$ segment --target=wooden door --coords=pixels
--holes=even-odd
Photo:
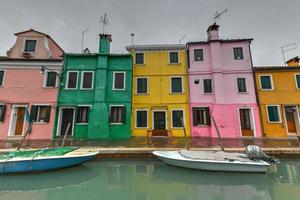
[[[253,130],[251,122],[251,114],[250,116],[251,110],[249,109],[240,109],[240,124],[241,126],[242,136],[254,136]]]
[[[23,131],[24,122],[25,112],[25,108],[23,107],[18,107],[16,124],[15,133],[14,135],[22,135]]]
[[[153,127],[154,129],[152,133],[152,136],[168,136],[168,133],[166,129],[166,112],[164,111],[154,111],[153,114]]]
[[[290,133],[294,133],[298,132],[296,130],[296,126],[294,114],[296,111],[296,110],[295,106],[285,106],[285,115],[287,124],[288,132]]]
[[[68,131],[67,135],[72,135],[73,120],[74,116],[74,109],[72,108],[65,108],[63,109],[62,109],[61,126],[60,131],[60,135],[64,135],[66,131],[68,125],[70,122],[70,127]]]

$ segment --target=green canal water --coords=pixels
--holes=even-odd
[[[87,163],[81,166],[57,171],[33,174],[13,175],[0,176],[0,199],[7,200],[27,199],[34,200],[127,200],[191,200],[195,199],[212,200],[269,200],[273,199],[284,200],[300,200],[300,159],[286,160],[282,160],[274,171],[267,174],[252,174],[232,173],[210,172],[191,170],[169,166],[156,159],[134,160],[118,160],[99,160]]]

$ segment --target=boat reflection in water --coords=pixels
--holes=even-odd
[[[29,174],[1,176],[0,199],[13,199],[52,200],[56,199],[89,200],[109,199],[136,200],[191,200],[195,199],[216,200],[258,199],[262,200],[277,199],[299,199],[300,183],[300,161],[283,161],[278,166],[278,172],[271,174],[254,174],[210,172],[191,170],[169,166],[157,160],[120,160],[102,160],[86,163],[82,166],[58,171],[35,174]]]

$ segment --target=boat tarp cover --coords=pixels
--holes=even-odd
[[[77,147],[60,147],[56,148],[46,148],[38,150],[19,151],[10,152],[5,154],[0,155],[0,160],[7,159],[9,159],[17,157],[24,158],[40,156],[58,156],[63,155],[67,153],[71,152],[79,148]]]

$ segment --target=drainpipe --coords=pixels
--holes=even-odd
[[[259,111],[259,115],[260,127],[262,131],[262,136],[265,137],[265,133],[264,124],[263,124],[261,108],[260,103],[258,92],[257,84],[255,83],[257,83],[255,74],[254,69],[252,58],[252,55],[250,46],[251,42],[249,42],[248,46],[249,50],[251,65],[253,78],[254,80],[254,87],[255,91],[256,101]]]
[[[189,43],[187,43],[186,46],[186,64],[187,62],[186,71],[187,87],[187,108],[189,115],[189,119],[190,119],[188,123],[190,123],[189,137],[192,137],[192,133],[193,123],[191,123],[191,120],[193,120],[191,116],[194,116],[192,115],[191,115],[190,104],[191,103],[190,100],[190,95],[189,78],[190,61],[189,57],[190,53],[189,52]]]

